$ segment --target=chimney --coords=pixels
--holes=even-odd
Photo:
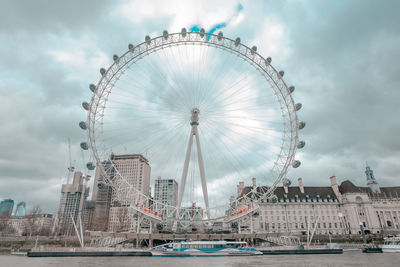
[[[339,190],[339,187],[337,183],[336,176],[331,176],[330,179],[332,189],[334,192],[336,196],[340,203],[342,202],[342,196]]]
[[[235,197],[234,196],[230,196],[229,203],[230,201],[230,205],[232,205],[234,203],[235,199]]]
[[[257,188],[256,187],[256,178],[252,178],[252,181],[253,189]]]
[[[284,186],[284,190],[287,195],[288,193],[288,187],[286,186]]]
[[[298,182],[301,193],[304,194],[304,187],[302,182],[302,178],[298,178]]]
[[[331,176],[330,179],[331,185],[332,187],[336,185],[337,185],[336,176]]]
[[[237,193],[238,197],[240,197],[244,188],[244,182],[239,182],[239,184],[237,186]]]

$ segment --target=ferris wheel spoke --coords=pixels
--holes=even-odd
[[[136,66],[141,68],[141,70],[146,69],[150,69],[150,72],[147,71],[146,73],[151,73],[157,75],[155,79],[149,80],[149,77],[148,79],[150,83],[150,85],[152,85],[153,81],[160,81],[162,82],[158,86],[147,86],[147,89],[153,88],[155,89],[164,88],[166,83],[170,89],[174,91],[178,99],[178,100],[182,102],[181,104],[185,104],[181,98],[179,96],[179,91],[176,84],[172,84],[168,78],[169,73],[167,73],[168,69],[164,68],[162,71],[159,65],[158,67],[151,61],[153,60],[150,60],[146,62],[146,64],[141,64],[140,66]]]
[[[273,134],[273,136],[281,136],[275,132],[277,131],[272,130],[269,128],[257,126],[246,125],[230,122],[229,121],[229,125],[232,126],[238,127],[244,130],[250,131],[250,129],[255,132],[262,133],[266,133]],[[219,122],[214,120],[214,123],[218,123]]]
[[[164,84],[147,86],[148,87],[156,89],[154,90],[158,89],[153,95],[158,97],[153,100],[154,101],[158,98],[164,101],[164,102],[168,99],[165,97],[169,96],[171,99],[171,96],[167,95],[163,96],[163,91],[168,88],[171,90],[173,98],[174,100],[176,100],[169,105],[175,108],[173,109],[177,109],[178,106],[181,105],[188,107],[188,103],[186,102],[184,98],[181,97],[181,93],[182,89],[177,89],[178,85],[173,82],[173,79],[169,79],[169,78],[165,76],[166,74],[163,75],[160,70],[157,71],[160,73],[161,79],[165,82],[163,83]]]
[[[260,143],[255,142],[254,140],[249,138],[246,142],[247,143],[241,143],[243,144],[239,147],[238,147],[241,152],[243,152],[248,155],[256,155],[260,156],[257,158],[265,158],[265,155],[268,154],[274,154],[273,151],[270,151],[270,153],[261,153],[256,150],[248,148],[247,146],[251,147],[250,146],[258,148],[260,147]],[[219,129],[218,132],[220,135],[224,137],[225,138],[220,138],[220,140],[229,140],[229,136],[226,135],[227,131],[223,130],[224,129]],[[243,136],[243,134],[232,130],[229,132],[239,136]],[[264,151],[268,151],[265,147],[263,150]],[[267,146],[267,144],[264,145]],[[244,157],[247,158],[249,157]]]
[[[221,174],[224,170],[228,169],[232,170],[229,172],[232,173],[240,174],[242,172],[238,169],[236,164],[232,164],[232,159],[230,159],[224,154],[226,153],[219,153],[219,154],[215,151],[212,152],[208,150],[212,147],[208,146],[204,149],[205,157],[205,165],[207,168],[207,177],[211,177],[215,179],[222,176],[226,175],[230,176],[227,173]],[[224,147],[220,145],[219,145],[212,139],[211,138],[210,142],[214,148],[219,148],[219,151],[224,151]],[[199,129],[203,136],[204,136],[204,131],[201,129]],[[224,167],[227,164],[229,164],[229,168]],[[216,157],[217,153],[219,156],[219,158]],[[223,160],[220,160],[221,156]],[[223,167],[221,167],[222,164]],[[216,165],[219,164],[221,165]]]
[[[186,104],[184,98],[185,100],[184,94],[187,90],[184,89],[185,86],[181,83],[177,82],[175,86],[173,87],[175,92],[176,98],[177,96],[180,100],[181,104],[185,106],[186,107],[190,106],[189,105],[187,102]],[[171,71],[173,72],[173,69],[177,69],[175,68],[177,67],[173,68],[170,63],[170,57],[167,61],[166,59],[166,66],[169,71],[169,75],[170,77],[174,77],[173,73],[171,73]],[[180,75],[183,76],[185,76],[184,75],[181,69],[180,71]],[[163,48],[163,55],[166,56],[165,50]],[[174,83],[175,85],[175,82]]]
[[[215,53],[215,49],[210,48],[212,47],[207,47],[208,50],[212,50],[213,54],[212,52],[210,56],[210,59],[207,60],[209,63],[204,62],[204,69],[208,70],[207,75],[204,75],[203,78],[204,82],[202,82],[201,89],[201,96],[199,100],[199,104],[197,105],[201,105],[204,102],[206,97],[211,90],[212,93],[215,89],[219,81],[220,80],[215,77],[217,77],[219,72],[223,69],[220,65],[220,61],[219,60],[220,56]]]
[[[147,138],[149,138],[155,135],[158,137],[165,133],[165,129],[160,127],[156,130],[153,130],[149,136],[148,129],[141,128],[143,129],[137,129],[137,127],[134,128],[121,130],[120,130],[110,136],[106,134],[103,140],[105,141],[114,139],[115,138],[119,137],[120,142],[116,144],[118,144],[118,145],[124,142],[127,142],[125,137],[128,136],[136,135],[140,136],[144,136]],[[172,129],[176,129],[182,126],[184,124],[177,123],[170,128]],[[155,125],[150,125],[152,129],[153,128],[155,127],[159,124],[153,124]],[[132,141],[127,141],[130,142],[135,142],[135,140],[130,140]],[[111,131],[106,131],[109,132]]]
[[[222,150],[218,150],[220,151],[224,151],[224,150],[228,151],[234,160],[236,164],[238,164],[239,167],[240,165],[240,169],[245,169],[243,165],[242,164],[232,152],[228,145],[220,138],[219,139],[221,145],[222,143]],[[224,135],[224,133],[220,133],[222,132],[217,128],[218,129],[215,129],[219,134]],[[213,142],[215,144],[219,147],[218,144],[219,143]],[[212,140],[211,138],[210,140]]]

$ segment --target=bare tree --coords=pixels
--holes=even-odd
[[[117,230],[117,232],[121,232],[128,231],[129,229],[129,222],[130,224],[129,216],[129,212],[128,207],[121,207],[118,212],[118,220],[119,224]]]
[[[39,235],[40,232],[43,225],[41,223],[42,208],[38,205],[35,205],[31,210],[25,217],[24,224],[24,231],[27,236],[38,235]]]
[[[15,230],[10,223],[10,216],[7,214],[3,215],[0,215],[0,233],[3,234],[11,234],[15,232]]]

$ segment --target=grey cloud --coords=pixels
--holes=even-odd
[[[89,26],[95,27],[97,22],[108,12],[112,2],[103,0],[97,1],[54,1],[50,0],[28,1],[7,1],[0,10],[0,28],[2,32],[24,32],[30,35],[44,35],[50,32],[56,34],[61,31],[68,30],[79,32]]]
[[[224,28],[224,35],[232,38],[239,36],[245,44],[259,34],[257,27],[266,15],[275,15],[287,28],[291,55],[283,62],[273,62],[274,66],[284,69],[287,82],[296,85],[295,99],[304,104],[298,116],[307,122],[306,128],[299,133],[307,143],[305,149],[299,152],[303,162],[301,167],[288,173],[291,178],[303,177],[305,185],[328,184],[330,175],[338,175],[338,180],[351,179],[360,185],[364,185],[364,166],[366,160],[371,165],[379,182],[384,185],[398,185],[397,177],[400,170],[400,144],[397,137],[400,127],[398,116],[400,109],[399,101],[400,41],[398,10],[400,3],[396,1],[330,1],[298,2],[292,1],[248,2],[244,1],[245,20],[237,26]],[[64,39],[89,36],[94,45],[111,56],[126,51],[128,43],[138,44],[151,32],[161,33],[172,21],[173,17],[149,18],[139,25],[134,25],[112,13],[116,6],[104,1],[65,2],[55,1],[10,1],[0,12],[0,32],[1,77],[5,77],[0,83],[0,119],[2,123],[0,150],[0,195],[39,204],[49,211],[55,211],[58,204],[60,177],[65,176],[68,157],[66,139],[72,137],[73,158],[77,160],[77,168],[81,165],[78,144],[86,136],[77,126],[78,121],[86,119],[80,103],[90,97],[87,85],[99,78],[97,68],[106,66],[87,66],[96,72],[84,82],[67,78],[75,69],[63,66],[51,59],[47,49],[63,48]],[[264,36],[265,43],[269,41],[268,36]]]

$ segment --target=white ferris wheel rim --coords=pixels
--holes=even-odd
[[[270,84],[273,84],[272,88],[278,97],[282,112],[283,119],[287,121],[287,138],[283,138],[280,152],[276,160],[272,172],[276,175],[274,183],[259,194],[263,200],[272,197],[275,189],[279,182],[286,176],[289,166],[294,162],[297,145],[299,141],[298,136],[299,123],[296,111],[298,110],[292,96],[292,92],[283,79],[283,73],[278,72],[271,64],[271,58],[266,59],[256,52],[256,47],[251,48],[241,43],[239,38],[233,40],[225,37],[220,34],[216,35],[202,32],[184,32],[168,34],[165,30],[163,35],[153,38],[146,36],[146,41],[136,46],[129,45],[129,50],[119,57],[114,55],[114,62],[107,70],[101,69],[102,76],[94,89],[88,110],[87,123],[89,146],[92,152],[97,165],[101,164],[105,159],[100,157],[96,138],[96,134],[100,129],[105,112],[107,99],[115,84],[129,66],[152,53],[165,48],[182,45],[204,45],[218,49],[222,49],[237,55],[244,60],[248,62],[265,77]],[[145,196],[134,189],[135,193]]]

